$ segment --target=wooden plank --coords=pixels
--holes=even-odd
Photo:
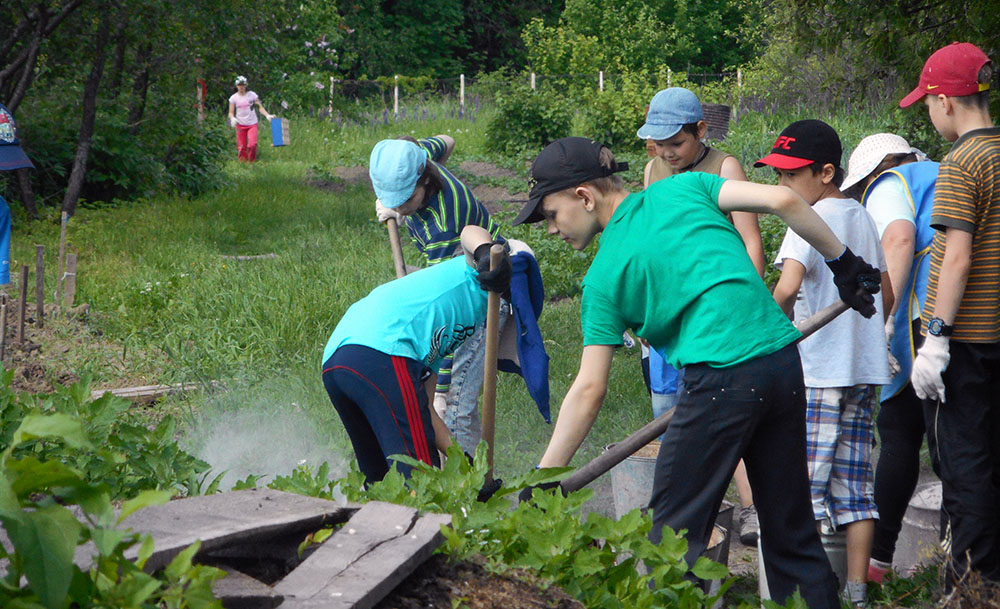
[[[66,236],[68,221],[68,213],[64,210],[61,214],[61,221],[60,238],[58,256],[58,265],[55,304],[56,304],[56,314],[59,315],[62,299],[62,293],[64,266],[64,261],[66,249]]]
[[[197,540],[202,540],[201,554],[233,544],[264,541],[278,535],[317,530],[326,525],[343,522],[359,509],[357,505],[340,506],[336,502],[266,489],[253,489],[175,500],[163,505],[143,509],[128,517],[120,528],[152,535],[155,549],[145,568],[149,573],[166,565],[182,550]],[[83,569],[89,568],[94,554],[93,545],[88,544],[78,547],[73,561]],[[124,554],[128,559],[135,559],[138,547],[133,547]]]
[[[16,339],[18,344],[23,343],[27,301],[27,287],[29,270],[27,265],[22,265],[19,282],[20,296],[18,306],[17,337]]]
[[[342,528],[333,535],[300,565],[275,585],[275,589],[287,599],[308,599],[320,592],[334,577],[348,569],[353,563],[380,545],[406,534],[412,526],[417,516],[416,509],[383,502],[368,502]]]
[[[66,258],[66,266],[63,299],[63,307],[68,310],[72,308],[75,297],[77,272],[77,253],[69,253]]]
[[[202,386],[196,383],[179,383],[170,385],[153,385],[122,388],[102,389],[92,390],[91,399],[96,399],[109,392],[116,396],[138,402],[150,402],[168,395],[177,394],[200,390]],[[210,385],[215,386],[218,385],[214,380]]]
[[[220,601],[225,609],[272,609],[279,606],[283,602],[283,597],[269,586],[239,571],[229,568],[224,568],[227,574],[225,577],[212,583],[212,593]]]
[[[326,581],[322,588],[314,592],[315,584],[311,581],[307,592],[292,590],[288,584],[303,580],[296,575],[297,569],[275,587],[287,598],[281,608],[298,609],[369,609],[381,600],[428,558],[442,542],[441,526],[450,524],[451,516],[441,514],[428,514],[419,518],[408,531],[381,542],[367,545],[368,550],[358,554],[361,543],[352,544],[353,539],[340,533],[333,536],[310,559],[329,546],[317,563],[331,566],[326,572]],[[353,527],[356,519],[352,519],[344,528]],[[344,553],[350,553],[350,564],[342,568],[349,558]],[[337,537],[348,537],[343,542]]]
[[[245,261],[269,259],[277,259],[278,255],[275,253],[266,253],[268,254],[252,255],[223,255],[222,258],[229,260]]]
[[[37,328],[42,329],[44,326],[44,245],[36,245],[36,319]]]

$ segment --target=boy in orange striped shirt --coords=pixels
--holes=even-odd
[[[950,525],[951,565],[948,588],[973,569],[985,579],[1000,583],[1000,399],[1000,258],[1000,128],[994,127],[987,102],[993,67],[988,57],[973,44],[956,42],[936,51],[925,63],[918,86],[899,103],[903,108],[923,99],[936,130],[954,145],[940,167],[930,224],[937,230],[932,243],[929,284],[922,314],[925,340],[913,364],[911,379],[916,393],[923,401],[934,468],[943,483],[943,509]]]

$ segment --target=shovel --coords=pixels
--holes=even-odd
[[[485,354],[481,428],[483,440],[487,443],[488,451],[488,464],[487,481],[492,480],[493,476],[495,432],[495,417],[497,370],[497,355],[499,339],[499,320],[500,294],[490,291],[488,295],[487,312],[487,318],[485,330]],[[495,270],[503,259],[504,249],[503,245],[493,245],[490,250],[490,269]]]
[[[596,458],[581,467],[560,482],[560,486],[564,495],[579,490],[606,472],[663,433],[673,418],[674,408],[644,426],[622,441],[612,446]],[[803,334],[796,342],[803,340],[824,326],[849,308],[845,302],[838,300],[795,326]]]
[[[401,278],[407,274],[396,220],[390,217],[386,222],[389,233],[389,237],[396,274],[397,278]]]

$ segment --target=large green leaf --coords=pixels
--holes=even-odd
[[[86,482],[78,472],[57,461],[40,461],[34,457],[26,457],[22,459],[8,461],[6,467],[12,489],[17,497],[25,498],[33,493],[46,491],[54,487],[75,487],[86,486]]]
[[[127,501],[122,505],[122,509],[118,519],[119,523],[123,521],[130,515],[135,512],[144,508],[156,505],[162,505],[168,502],[173,496],[175,492],[168,490],[146,490],[139,493],[139,495],[132,499]]]
[[[93,447],[80,421],[76,418],[66,414],[57,413],[45,415],[32,414],[25,417],[15,432],[10,447],[6,450],[10,451],[16,446],[28,440],[43,437],[60,439],[71,447],[79,449],[92,449]]]
[[[20,519],[5,521],[7,531],[15,550],[23,559],[25,576],[42,603],[49,609],[61,609],[64,605],[73,574],[73,553],[79,539],[81,525],[69,510],[61,506],[52,505],[23,513]]]

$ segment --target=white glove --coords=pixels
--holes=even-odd
[[[237,124],[237,120],[234,116],[230,116],[229,119],[229,123],[232,128],[236,128]]]
[[[945,389],[942,377],[942,373],[948,366],[950,360],[949,345],[949,339],[946,337],[927,335],[925,342],[919,350],[913,364],[911,379],[916,395],[921,399],[937,399],[945,403]]]
[[[894,377],[900,372],[901,366],[897,358],[891,353],[891,344],[894,336],[895,326],[895,315],[890,315],[886,321],[885,328],[888,356],[888,360],[890,375]]]
[[[389,218],[396,220],[397,224],[403,222],[403,217],[397,212],[394,209],[388,208],[382,205],[379,199],[376,199],[375,206],[376,204],[376,213],[379,223],[385,223]]]

